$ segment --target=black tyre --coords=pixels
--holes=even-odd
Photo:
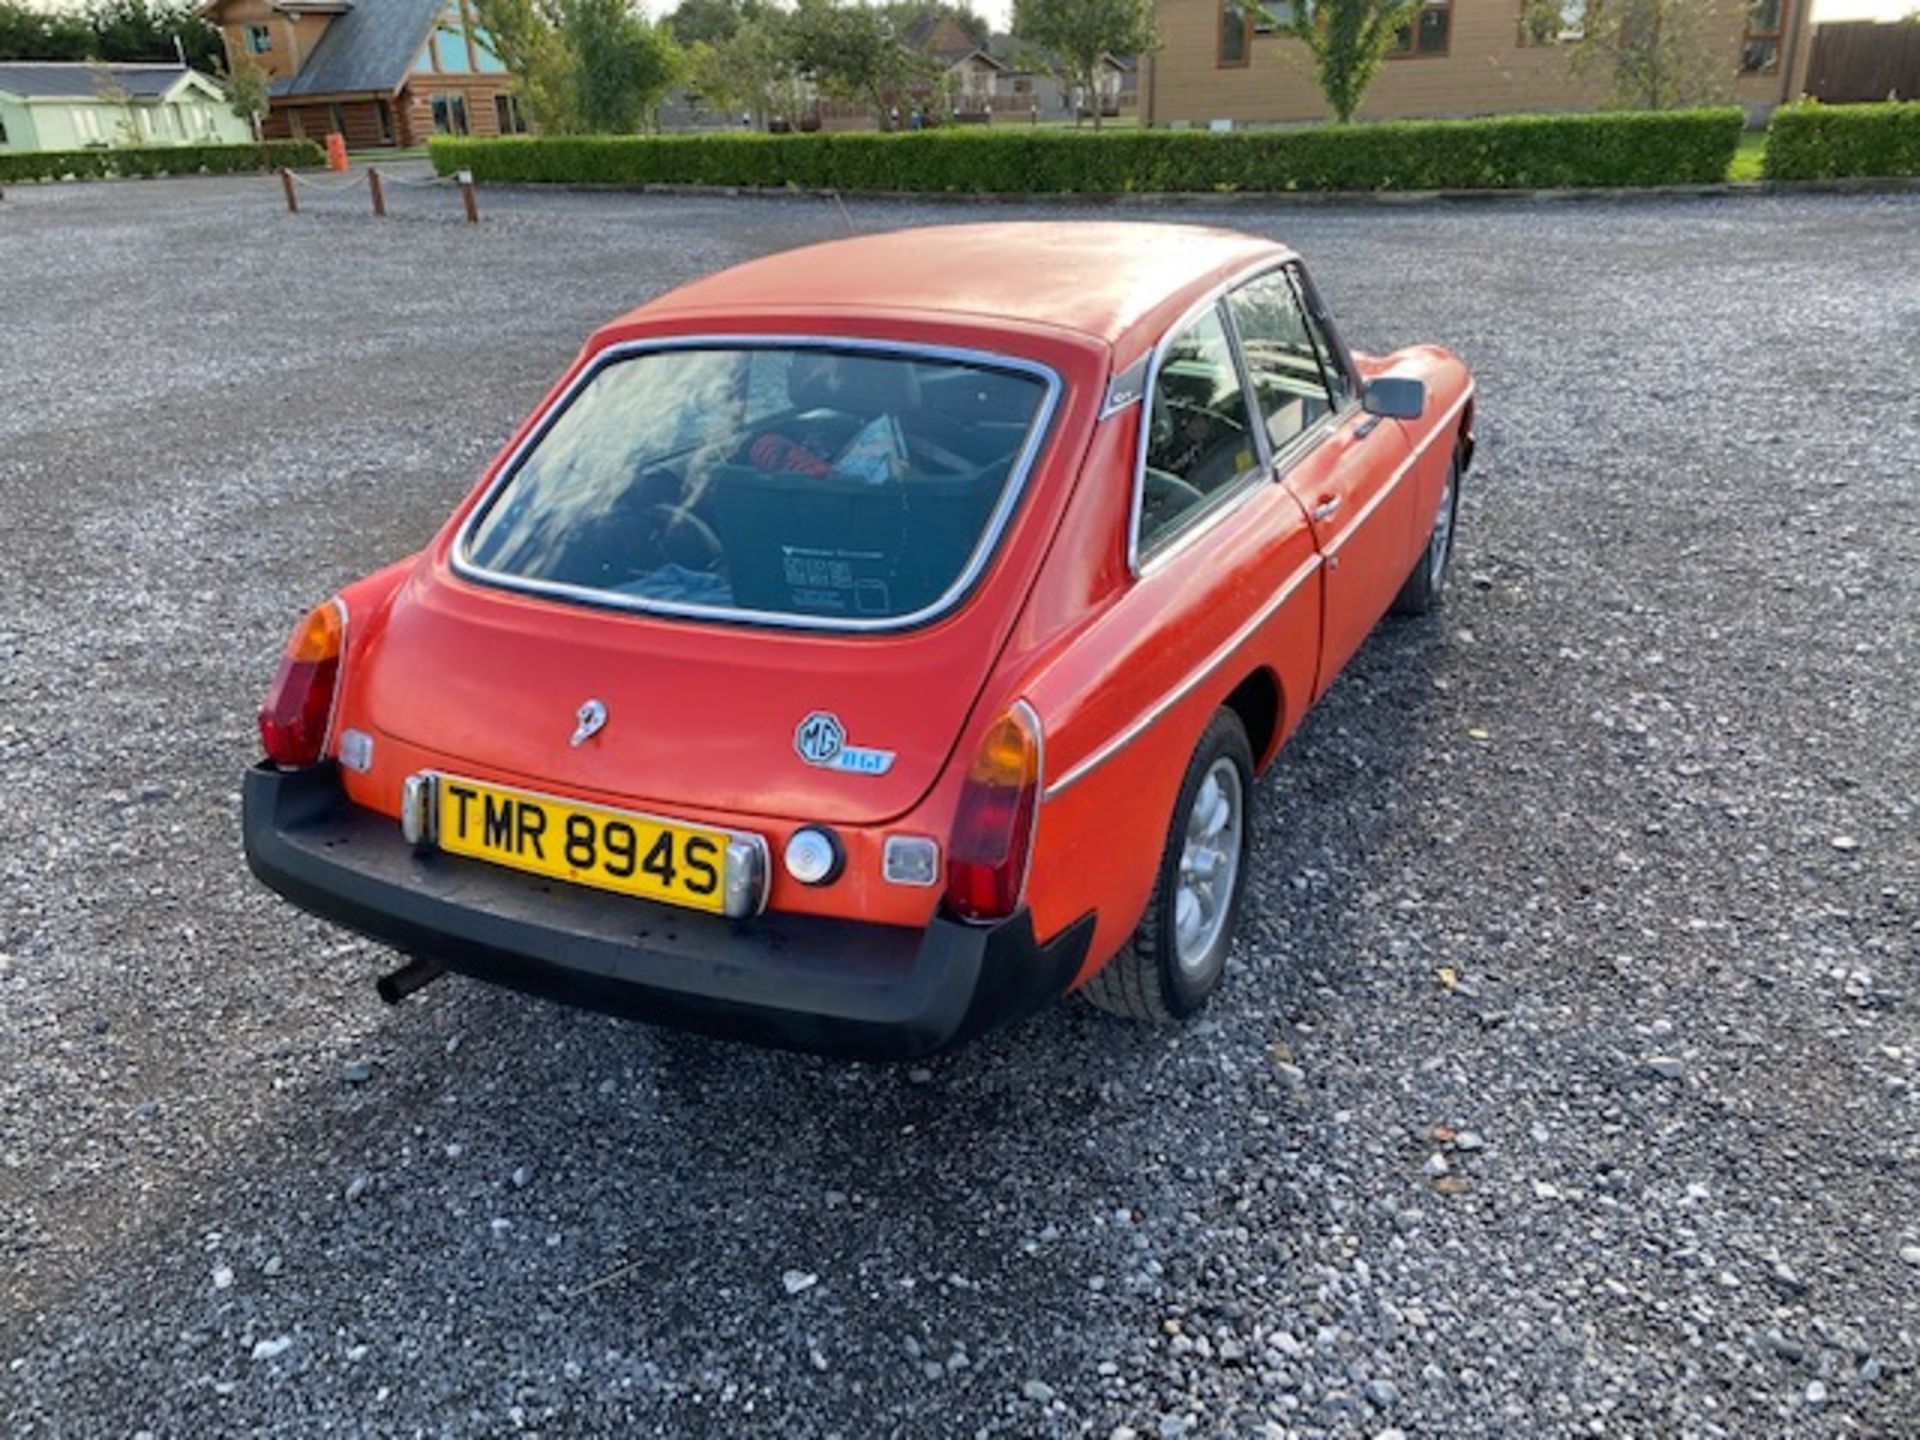
[[[1082,989],[1094,1005],[1117,1015],[1163,1023],[1187,1017],[1201,1008],[1219,983],[1243,902],[1251,846],[1252,754],[1244,725],[1232,710],[1217,711],[1197,746],[1178,793],[1154,889],[1139,927],[1126,945]]]
[[[1448,470],[1445,486],[1430,532],[1427,546],[1392,604],[1393,613],[1401,615],[1425,615],[1439,609],[1443,603],[1445,583],[1454,554],[1460,487],[1459,457],[1457,450]]]

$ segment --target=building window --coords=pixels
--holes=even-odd
[[[254,55],[263,55],[269,53],[273,47],[271,27],[264,24],[248,25],[246,32],[246,40],[248,52]]]
[[[1778,70],[1787,4],[1787,0],[1749,0],[1741,52],[1741,72],[1747,74],[1771,74]]]
[[[1217,55],[1217,67],[1222,68],[1245,67],[1249,62],[1250,42],[1252,30],[1250,6],[1239,0],[1224,0],[1220,10]]]
[[[1589,0],[1520,0],[1520,16],[1518,42],[1521,46],[1545,46],[1577,43],[1584,39]]]
[[[0,146],[4,146],[9,143],[4,118],[0,116]]]
[[[455,94],[435,94],[430,97],[433,130],[437,133],[464,136],[470,134],[465,95]]]
[[[103,143],[97,114],[91,109],[75,108],[69,112],[76,134],[84,145],[95,146]]]
[[[1252,28],[1255,35],[1269,35],[1286,31],[1292,27],[1297,12],[1295,0],[1261,0],[1253,6]]]
[[[527,121],[515,94],[500,94],[495,97],[496,119],[499,133],[503,135],[525,134],[528,129]]]
[[[377,110],[380,138],[383,145],[393,144],[395,140],[393,124],[393,115],[390,102],[383,99],[378,102]]]
[[[1414,19],[1399,29],[1394,46],[1389,52],[1389,57],[1404,56],[1445,56],[1449,49],[1452,0],[1428,0]]]

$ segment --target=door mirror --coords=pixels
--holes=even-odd
[[[1426,392],[1424,382],[1416,379],[1396,377],[1380,377],[1367,382],[1363,392],[1363,408],[1367,414],[1408,421],[1419,419],[1424,411]]]

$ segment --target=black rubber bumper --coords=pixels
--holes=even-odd
[[[1024,909],[1001,923],[981,926],[938,917],[925,930],[775,913],[737,922],[562,883],[452,856],[418,851],[404,840],[395,821],[350,804],[331,765],[282,773],[263,763],[247,771],[242,794],[247,863],[258,878],[305,910],[452,971],[576,1005],[767,1045],[872,1058],[910,1058],[931,1054],[1041,1007],[1063,992],[1085,959],[1094,927],[1091,913],[1041,944]]]

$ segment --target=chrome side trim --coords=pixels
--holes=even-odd
[[[598,811],[680,830],[698,829],[727,837],[728,871],[722,909],[729,918],[747,918],[763,912],[770,894],[770,850],[763,835],[719,825],[644,812],[602,802],[430,770],[410,776],[403,787],[402,833],[411,843],[422,844],[409,833],[407,805],[413,801],[417,781],[427,797],[426,844],[437,845],[437,799],[440,785],[446,781],[462,781],[494,791],[557,805]],[[742,861],[738,879],[734,863],[737,855]]]
[[[544,412],[504,463],[453,539],[449,560],[456,574],[476,583],[608,609],[792,630],[839,632],[892,632],[914,628],[947,613],[971,590],[991,560],[1021,498],[1050,433],[1064,387],[1059,374],[1049,366],[1028,359],[962,348],[817,335],[774,335],[717,333],[630,341],[601,350]],[[611,365],[641,354],[726,349],[823,349],[946,362],[1024,374],[1041,381],[1047,387],[1023,445],[1010,468],[1002,493],[960,575],[937,600],[908,615],[878,619],[797,616],[735,607],[659,600],[607,592],[566,583],[512,576],[483,567],[469,558],[473,535],[527,457],[587,384]]]
[[[1324,553],[1330,558],[1336,555],[1347,541],[1398,486],[1404,477],[1438,437],[1447,432],[1450,423],[1460,412],[1473,395],[1473,388],[1470,384],[1458,400],[1436,421],[1430,433],[1414,446],[1389,479],[1353,517],[1351,522]]]
[[[1262,607],[1175,688],[1136,719],[1120,733],[1065,772],[1053,786],[1043,791],[1043,799],[1049,802],[1130,746],[1175,706],[1183,701],[1223,664],[1298,591],[1300,587],[1322,567],[1322,557],[1316,552],[1296,571]]]

